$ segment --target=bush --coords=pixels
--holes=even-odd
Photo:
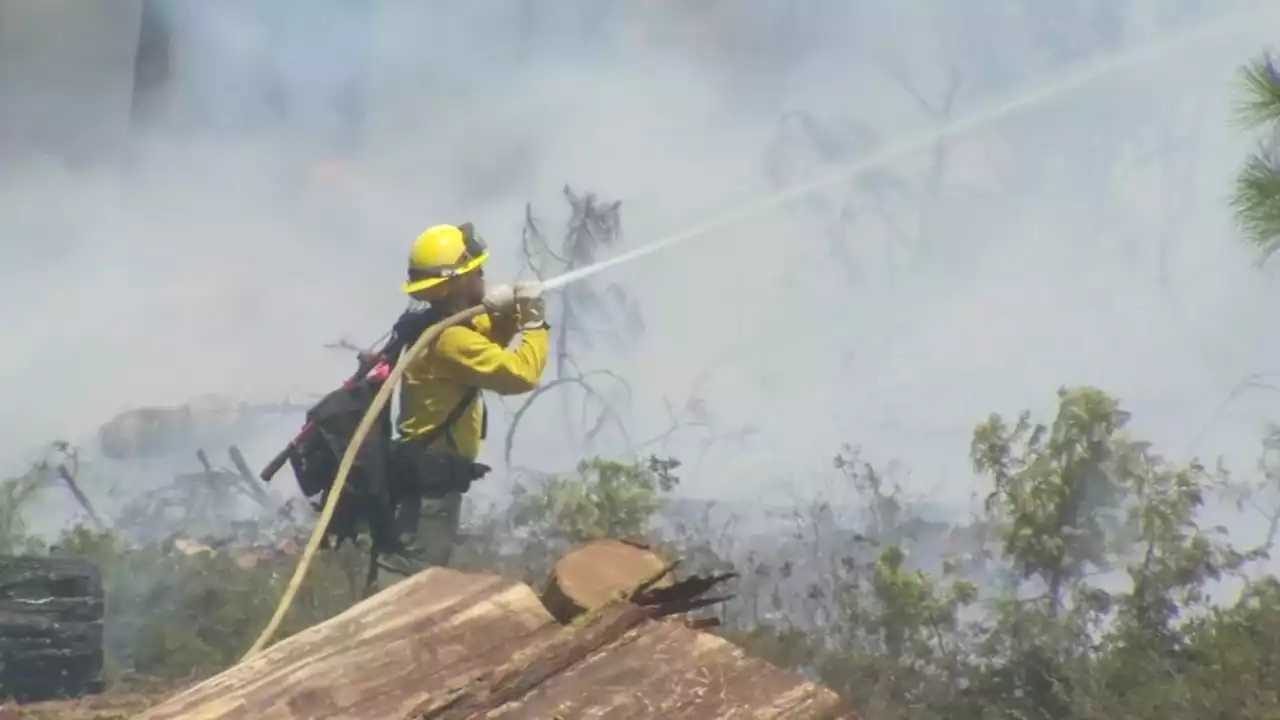
[[[103,570],[107,600],[106,619],[108,666],[117,678],[123,671],[159,679],[203,677],[217,672],[238,660],[266,625],[298,561],[293,554],[261,552],[230,553],[199,547],[185,551],[157,544],[121,549],[112,535],[77,527],[65,534],[53,548],[52,553],[93,558]],[[281,632],[284,637],[335,615],[357,601],[363,578],[363,558],[350,551],[318,554]]]

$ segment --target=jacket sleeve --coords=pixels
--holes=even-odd
[[[549,344],[549,330],[541,329],[520,332],[520,340],[509,350],[496,343],[481,332],[467,327],[458,326],[444,330],[433,352],[452,377],[467,385],[505,395],[521,394],[532,391],[538,383],[546,364]]]
[[[474,321],[473,325],[477,331],[487,337],[494,343],[505,348],[509,345],[518,333],[517,322],[515,316],[496,316],[489,314],[483,314]]]

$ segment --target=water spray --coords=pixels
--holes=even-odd
[[[1170,52],[1256,23],[1263,14],[1264,7],[1254,7],[1250,12],[1240,13],[1190,32],[1180,33],[1104,60],[1085,65],[1050,82],[989,107],[952,120],[921,135],[888,145],[858,160],[838,166],[806,183],[788,188],[773,195],[757,198],[705,221],[622,254],[563,274],[546,282],[544,288],[555,290],[613,267],[625,264],[694,238],[706,236],[729,225],[840,183],[934,145],[937,141],[963,134],[1028,109],[1132,67],[1144,64]],[[1266,10],[1276,10],[1271,5]]]
[[[922,149],[926,149],[939,140],[969,132],[1130,68],[1150,61],[1172,51],[1255,23],[1274,5],[1260,6],[1190,32],[1180,33],[1105,60],[1092,63],[1003,102],[946,123],[919,136],[889,145],[855,162],[845,164],[806,183],[746,203],[710,219],[617,256],[563,274],[545,282],[544,289],[551,292],[614,267],[631,262],[692,239],[705,236],[741,220],[765,212],[822,189],[835,185]],[[380,388],[354,433],[341,460],[331,490],[294,573],[268,625],[242,658],[242,663],[260,652],[274,636],[291,606],[334,513],[356,455],[412,360],[427,351],[445,329],[471,320],[484,312],[482,305],[452,315],[424,332],[402,355]]]

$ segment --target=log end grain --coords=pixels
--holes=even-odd
[[[564,556],[556,563],[541,597],[543,604],[558,622],[568,624],[583,613],[599,609],[653,576],[667,566],[667,561],[651,548],[639,543],[620,540],[604,539],[589,542],[579,546]],[[669,573],[652,587],[670,587],[676,580]]]

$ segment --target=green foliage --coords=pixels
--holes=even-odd
[[[1280,73],[1277,69],[1274,58],[1267,54],[1249,63],[1241,72],[1243,83],[1248,92],[1248,96],[1241,104],[1239,111],[1240,118],[1251,126],[1258,127],[1270,126],[1280,122]]]
[[[46,475],[33,468],[22,476],[0,480],[0,554],[23,554],[38,551],[40,543],[30,535],[28,526],[24,518],[24,510],[34,501],[46,484]]]
[[[665,497],[680,482],[673,472],[680,466],[678,461],[652,456],[643,461],[631,462],[592,458],[580,462],[575,473],[544,477],[531,484],[518,484],[513,492],[511,504],[472,524],[471,541],[459,549],[458,565],[470,569],[503,571],[536,584],[541,583],[556,557],[578,542],[600,538],[628,538],[661,544],[663,539],[655,530],[653,521],[665,502]]]
[[[1266,260],[1280,248],[1280,167],[1275,148],[1265,147],[1255,152],[1246,162],[1237,179],[1235,196],[1232,205],[1247,240],[1260,249],[1260,262]]]
[[[1048,594],[1025,600],[1012,591],[1000,600],[986,645],[991,670],[985,673],[984,687],[1006,704],[1047,717],[1069,717],[1092,712],[1085,704],[1104,702],[1114,711],[1152,717],[1151,697],[1173,698],[1154,689],[1187,670],[1188,638],[1195,628],[1197,613],[1207,612],[1207,587],[1259,555],[1235,551],[1227,542],[1223,528],[1203,529],[1196,523],[1207,494],[1220,484],[1196,461],[1175,467],[1123,431],[1129,417],[1114,399],[1091,387],[1060,390],[1058,415],[1052,425],[1031,424],[1025,412],[1011,429],[995,415],[975,430],[972,455],[975,468],[993,479],[994,491],[987,505],[1001,523],[1004,556],[1018,569],[1021,580],[1037,579]],[[1091,573],[1123,567],[1131,582],[1126,590],[1110,592],[1088,582]],[[1185,716],[1194,700],[1182,697],[1176,707],[1165,702],[1161,710]],[[1080,688],[1091,688],[1102,697],[1083,694]]]
[[[930,574],[911,567],[910,547],[929,524],[913,522],[911,507],[864,461],[844,455],[836,461],[867,500],[869,541],[893,537],[869,563],[850,545],[835,562],[819,561],[822,577],[806,591],[820,599],[807,617],[776,601],[785,612],[758,622],[737,622],[730,632],[735,639],[774,661],[808,670],[848,697],[866,716],[882,718],[1168,718],[1235,717],[1263,717],[1280,710],[1274,682],[1265,674],[1277,657],[1277,587],[1270,577],[1248,584],[1239,602],[1210,605],[1211,583],[1236,575],[1263,551],[1239,552],[1228,543],[1222,528],[1200,526],[1200,514],[1210,496],[1228,483],[1196,462],[1172,465],[1125,431],[1129,416],[1115,399],[1094,388],[1063,388],[1054,420],[1039,424],[1024,412],[1011,424],[995,414],[975,428],[971,456],[975,469],[992,482],[982,515],[966,527],[950,527],[948,538],[968,537],[977,553],[992,539],[1011,573],[1003,583],[986,587],[954,574],[959,563],[946,562],[942,573]],[[768,581],[784,585],[832,539],[814,536],[803,555],[788,547],[788,560]],[[1115,582],[1101,583],[1097,575],[1109,572]],[[1234,642],[1240,655],[1227,657]]]
[[[111,668],[124,668],[152,678],[177,679],[210,675],[237,660],[268,621],[297,560],[295,556],[265,551],[234,553],[198,546],[186,549],[153,545],[128,549],[120,547],[113,535],[76,527],[64,534],[51,550],[53,554],[91,558],[102,568],[107,599],[106,643]],[[335,615],[359,599],[357,576],[363,561],[356,552],[322,553],[315,561],[281,633],[284,637]]]
[[[1129,419],[1115,401],[1094,388],[1059,390],[1060,409],[1052,425],[1031,424],[1029,413],[1023,413],[1011,428],[996,414],[976,428],[970,454],[976,471],[991,476],[995,486],[987,501],[987,511],[1002,520],[1003,554],[1016,565],[1023,579],[1039,578],[1047,588],[1047,598],[1054,613],[1061,605],[1069,584],[1090,570],[1107,569],[1107,537],[1116,524],[1114,513],[1130,482],[1134,481],[1130,466],[1137,448],[1117,435]]]
[[[1280,72],[1273,57],[1266,55],[1250,63],[1242,71],[1243,83],[1246,96],[1239,109],[1241,120],[1249,127],[1263,132],[1267,139],[1246,161],[1237,178],[1232,205],[1247,241],[1260,250],[1260,261],[1268,260],[1280,247],[1280,159],[1277,155],[1280,150],[1277,140],[1280,136]]]
[[[674,461],[653,457],[642,463],[630,463],[593,458],[579,463],[576,476],[552,476],[536,491],[521,490],[517,493],[513,508],[514,527],[531,530],[535,535],[558,544],[572,544],[597,538],[642,537],[648,532],[651,519],[662,506],[661,495],[672,490],[679,481],[671,472],[679,465]]]

